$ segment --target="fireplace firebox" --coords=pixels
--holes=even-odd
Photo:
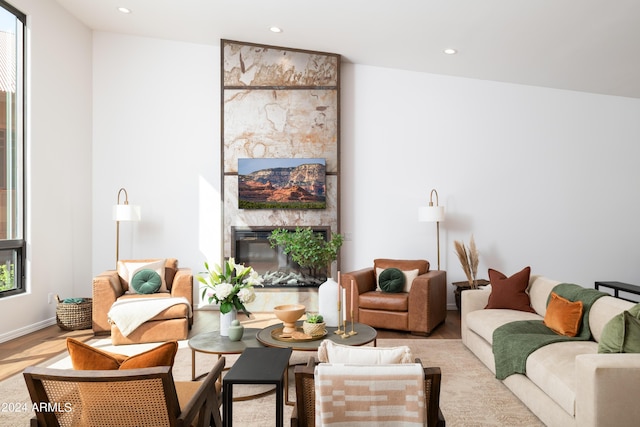
[[[231,241],[231,254],[237,263],[252,267],[264,280],[264,288],[316,288],[326,281],[326,275],[319,277],[311,276],[307,270],[302,268],[285,253],[281,247],[272,248],[268,239],[272,231],[278,228],[295,229],[290,227],[231,227],[232,236]],[[314,232],[319,233],[326,241],[330,233],[330,227],[311,227]]]

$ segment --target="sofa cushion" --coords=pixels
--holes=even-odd
[[[419,269],[407,270],[403,270],[397,269],[403,273],[404,277],[404,284],[401,292],[410,292],[411,287],[414,280],[419,274]],[[376,268],[376,291],[382,291],[380,284],[380,277],[383,272],[390,268]]]
[[[358,301],[360,309],[365,309],[382,310],[398,312],[408,312],[408,293],[383,293],[379,291],[370,291],[359,295]]]
[[[516,321],[527,320],[542,320],[542,317],[535,313],[525,312],[516,310],[502,309],[495,309],[493,310],[478,310],[467,313],[465,321],[468,328],[488,342],[489,344],[493,344],[493,333],[495,329],[505,324]]]
[[[318,361],[324,363],[342,363],[368,365],[410,363],[414,362],[410,348],[408,346],[386,347],[351,346],[337,344],[329,340],[323,340],[318,349]]]
[[[558,334],[573,337],[577,335],[581,325],[583,310],[583,305],[582,301],[578,301],[572,302],[552,292],[546,311],[544,318],[544,324],[549,328]]]
[[[611,319],[604,327],[598,349],[598,353],[640,353],[640,303],[629,309],[624,311]]]
[[[393,293],[402,292],[405,282],[405,276],[402,271],[396,268],[388,268],[380,273],[379,278],[379,284],[382,292]]]
[[[175,319],[188,318],[190,313],[190,308],[185,304],[175,304],[162,311],[148,321],[164,320]],[[118,298],[117,301],[133,299],[160,298],[171,298],[171,294],[167,293],[158,293],[151,294],[125,294]]]
[[[555,286],[556,286],[562,282],[550,279],[540,275],[531,275],[529,286],[526,291],[530,297],[531,306],[535,311],[537,313],[544,317],[546,313],[547,304],[549,300],[549,296]]]
[[[170,341],[139,354],[129,356],[108,352],[94,347],[72,338],[67,338],[67,346],[73,368],[77,370],[117,370],[132,369],[161,366],[173,366],[174,360],[178,349],[178,345],[176,341]]]
[[[119,260],[117,263],[117,271],[127,293],[137,293],[131,285],[131,281],[138,271],[145,269],[150,269],[156,272],[161,277],[162,283],[158,292],[168,292],[165,277],[165,267],[166,259],[154,259],[152,260]]]
[[[149,269],[143,269],[137,271],[131,280],[130,284],[136,293],[143,294],[152,294],[159,290],[161,286],[162,282],[161,278],[159,274],[153,270]]]
[[[632,308],[635,303],[610,296],[605,296],[595,301],[592,306],[589,315],[589,326],[594,340],[598,342],[601,340],[603,331],[608,322],[614,317],[624,311]]]
[[[509,309],[530,312],[535,312],[531,306],[529,297],[526,291],[529,284],[530,270],[530,266],[508,277],[494,269],[488,269],[489,278],[491,285],[491,292],[486,309]]]
[[[526,362],[526,369],[527,377],[538,387],[569,414],[575,416],[576,379],[575,370],[575,357],[582,354],[593,354],[597,352],[597,343],[590,341],[564,341],[543,346],[530,354]]]

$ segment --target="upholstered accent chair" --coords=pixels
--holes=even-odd
[[[312,356],[306,365],[294,367],[296,394],[296,403],[292,411],[291,422],[291,427],[312,427],[316,425],[316,411],[320,410],[317,406],[316,393],[322,392],[316,383],[317,367],[321,365]],[[439,407],[441,380],[441,372],[439,367],[422,367],[420,359],[415,359],[415,363],[422,369],[424,377],[423,385],[425,416],[426,421],[425,426],[430,427],[445,427],[445,418]],[[350,365],[339,364],[333,366],[342,370],[346,369],[357,374],[357,369],[368,371],[367,382],[373,382],[379,379],[384,383],[388,383],[387,377],[396,375],[397,368],[408,365]],[[365,408],[358,408],[358,412],[361,416],[358,421],[362,422],[366,420],[367,405],[376,406],[376,400],[366,402]],[[397,418],[384,418],[385,422],[396,422],[401,425],[407,413],[396,414]],[[409,401],[421,405],[418,399],[405,399]],[[361,394],[360,399],[356,399],[361,407],[363,402]],[[349,399],[345,399],[345,403],[349,405]],[[371,413],[380,416],[375,410]],[[397,395],[397,389],[392,392]],[[340,416],[334,412],[333,416]]]
[[[174,382],[169,366],[122,370],[65,370],[35,367],[26,368],[23,375],[35,408],[35,417],[31,419],[31,426],[104,426],[109,425],[150,427],[165,426],[222,426],[220,411],[221,400],[218,382],[225,364],[225,358],[220,358],[202,382]]]
[[[441,323],[446,319],[447,308],[446,272],[442,270],[431,270],[428,260],[411,260],[375,259],[373,266],[341,275],[341,285],[346,291],[346,302],[347,314],[353,308],[355,321],[377,328],[407,331],[417,335],[428,335]],[[396,269],[402,272],[405,280],[402,289],[392,292],[383,290],[379,285],[380,276],[386,269]],[[352,282],[354,286],[353,292],[351,290]],[[353,294],[353,303],[350,301]]]
[[[193,274],[190,268],[178,268],[178,259],[171,258],[167,259],[127,260],[118,261],[116,270],[107,270],[93,279],[92,326],[94,335],[111,334],[112,344],[125,344],[169,341],[186,339],[193,322]],[[117,306],[119,311],[140,312],[144,311],[138,303],[142,303],[152,311],[150,305],[154,303],[164,307],[132,331],[125,329],[124,333],[116,323],[110,320],[114,313],[112,310]]]

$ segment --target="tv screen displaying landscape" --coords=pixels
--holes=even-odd
[[[325,159],[319,158],[299,158],[295,159],[275,158],[239,158],[238,163],[238,197],[240,209],[326,209]]]

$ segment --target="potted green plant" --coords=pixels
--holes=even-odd
[[[306,320],[303,321],[303,332],[307,335],[314,337],[318,336],[322,336],[326,334],[325,323],[322,315],[317,313],[307,313]]]
[[[337,259],[337,254],[343,242],[343,236],[337,233],[331,233],[331,240],[325,240],[321,234],[313,231],[310,227],[296,227],[295,231],[280,228],[272,231],[268,239],[273,248],[279,246],[283,248],[284,253],[288,255],[302,268],[306,268],[311,276],[316,277],[323,273],[329,271],[331,263]]]

